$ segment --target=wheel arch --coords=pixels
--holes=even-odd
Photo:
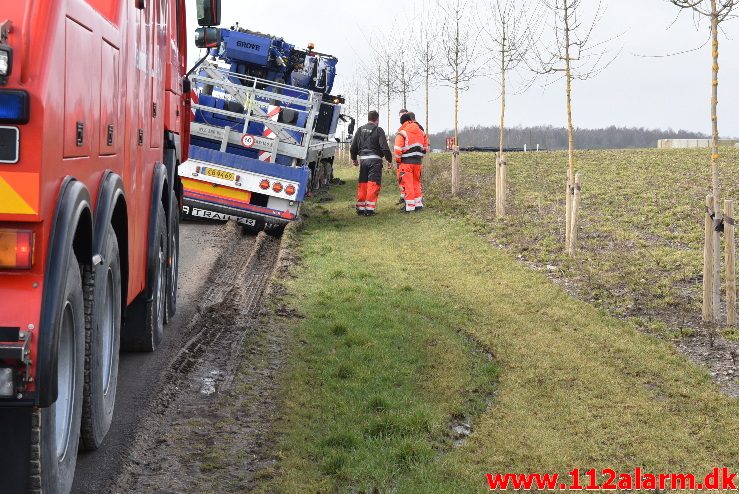
[[[71,177],[66,177],[62,183],[57,201],[48,244],[45,270],[46,274],[41,309],[40,330],[38,334],[38,349],[36,381],[37,385],[36,404],[41,407],[48,407],[56,401],[58,393],[57,384],[57,360],[59,316],[57,308],[61,304],[67,280],[67,260],[70,255],[75,255],[80,265],[92,265],[93,249],[93,218],[89,191],[83,183]]]
[[[125,309],[129,280],[129,246],[128,213],[125,191],[122,178],[117,174],[109,170],[104,173],[99,190],[95,214],[95,224],[93,246],[93,255],[100,254],[105,251],[105,247],[107,224],[111,225],[117,237],[120,256],[121,278],[121,306],[122,314]]]
[[[159,204],[163,205],[166,219],[170,209],[170,189],[166,166],[162,163],[157,163],[154,168],[152,188],[152,195],[149,207],[150,208],[149,221],[147,240],[147,281],[145,291],[146,302],[152,301],[153,295],[153,291],[152,280],[154,279],[156,266],[156,249],[152,248],[156,244],[158,228],[157,219],[158,217],[157,213]]]

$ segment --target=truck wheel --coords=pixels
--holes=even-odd
[[[257,220],[254,225],[241,224],[242,231],[244,235],[252,236],[256,235],[265,229],[266,225],[265,221]]]
[[[85,281],[85,296],[91,318],[86,327],[86,346],[84,395],[81,432],[83,447],[87,450],[97,450],[102,443],[111,425],[116,396],[119,358],[121,317],[121,283],[120,258],[117,237],[113,229],[109,226],[106,235],[102,266],[90,269]]]
[[[164,329],[164,319],[166,308],[166,274],[168,241],[166,216],[163,205],[159,203],[157,218],[157,228],[156,243],[151,248],[155,249],[155,271],[149,288],[153,291],[153,298],[151,302],[147,302],[145,296],[139,296],[131,307],[126,323],[126,327],[121,336],[121,347],[126,351],[153,352],[162,340]]]
[[[180,246],[179,241],[179,229],[180,217],[177,197],[173,193],[170,208],[170,222],[168,230],[169,234],[169,254],[167,266],[167,290],[166,315],[165,322],[168,322],[176,315],[178,286],[179,250]]]
[[[31,488],[51,493],[68,493],[71,489],[75,471],[80,432],[83,398],[84,379],[85,309],[83,289],[80,269],[75,256],[71,254],[68,263],[64,302],[58,309],[61,313],[59,332],[59,343],[57,355],[57,373],[58,395],[56,402],[49,407],[38,411],[33,418],[33,455],[31,473]]]

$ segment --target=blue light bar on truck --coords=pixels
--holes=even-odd
[[[0,123],[7,123],[24,124],[28,122],[29,118],[29,98],[27,92],[19,90],[0,90]]]

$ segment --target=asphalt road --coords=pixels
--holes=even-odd
[[[183,330],[192,317],[197,306],[197,301],[215,261],[229,240],[223,225],[216,225],[196,223],[182,223],[180,237],[181,241],[180,258],[178,307],[177,314],[165,329],[165,340],[154,354],[122,353],[120,361],[117,396],[113,423],[101,449],[93,453],[79,452],[73,492],[97,494],[107,492],[118,474],[131,442],[135,435],[138,423],[144,415],[160,384],[162,375],[183,344]]]

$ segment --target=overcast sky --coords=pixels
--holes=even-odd
[[[603,40],[623,34],[610,44],[612,51],[621,53],[614,62],[594,79],[575,83],[573,90],[573,111],[575,126],[591,128],[613,125],[682,129],[708,133],[710,129],[710,43],[697,51],[677,56],[656,58],[652,57],[694,49],[706,43],[709,33],[708,25],[704,20],[697,30],[691,14],[682,14],[674,23],[678,10],[666,0],[604,0],[607,9],[595,33],[596,38]],[[243,27],[281,37],[300,47],[314,41],[318,51],[335,55],[339,60],[335,95],[348,91],[373,53],[366,40],[388,31],[396,20],[412,16],[413,0],[335,1],[271,0],[265,4],[249,0],[223,0],[223,26],[228,27],[236,20]],[[508,106],[508,125],[565,125],[564,82],[543,77],[524,94],[511,96]],[[720,130],[723,136],[739,136],[739,40],[735,34],[739,22],[727,21],[721,41]],[[497,82],[480,77],[461,98],[460,125],[494,125],[498,118]],[[433,90],[429,124],[433,132],[453,126],[452,90],[438,86]],[[418,90],[408,105],[423,120],[423,92]],[[596,0],[584,0],[584,18],[592,13]],[[389,41],[401,43],[410,41],[401,33],[395,33]],[[394,102],[392,128],[400,103]],[[190,60],[197,60],[197,50],[190,49]],[[190,20],[190,34],[194,31],[197,22]],[[383,107],[382,125],[387,117]]]

